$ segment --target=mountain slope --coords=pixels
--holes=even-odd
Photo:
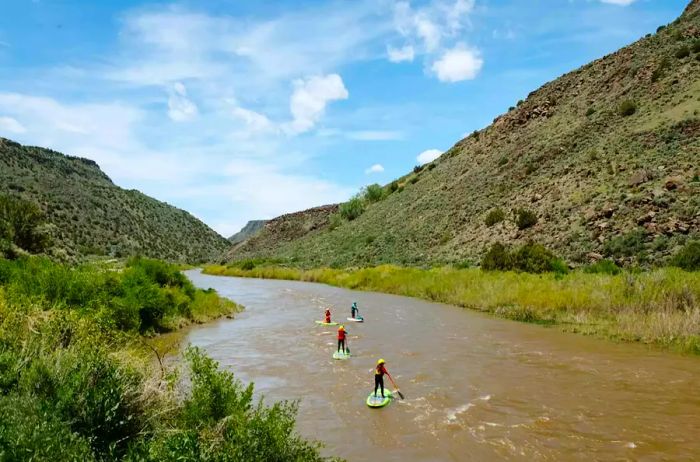
[[[232,244],[238,244],[248,239],[259,232],[265,225],[269,220],[251,220],[238,232],[228,238],[228,241]]]
[[[48,221],[54,225],[53,236],[56,257],[71,258],[91,254],[125,256],[135,254],[178,261],[197,262],[210,260],[230,246],[228,241],[187,212],[151,198],[135,190],[126,190],[118,187],[102,172],[97,164],[91,160],[68,156],[46,149],[24,146],[0,137],[0,194],[15,194],[38,203],[47,214]]]
[[[356,266],[385,263],[422,264],[439,262],[478,261],[485,248],[496,242],[517,245],[533,240],[542,243],[570,261],[586,261],[606,256],[625,262],[662,261],[678,245],[699,231],[700,221],[700,1],[693,0],[682,17],[659,32],[548,83],[494,121],[492,125],[460,141],[430,166],[401,178],[382,201],[369,205],[365,213],[355,220],[308,233],[293,240],[278,239],[266,229],[246,246],[227,252],[226,261],[250,258],[285,258],[304,266]],[[519,208],[535,213],[537,224],[519,230],[512,217]],[[498,208],[504,212],[505,220],[488,226],[485,217]]]

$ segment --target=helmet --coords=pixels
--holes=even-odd
[[[342,325],[340,325],[338,329],[339,330],[343,329],[344,331],[344,326]]]
[[[385,360],[384,359],[380,359],[377,361],[377,365],[384,364],[385,362]]]
[[[355,301],[354,300],[352,304],[355,305],[358,303]]]

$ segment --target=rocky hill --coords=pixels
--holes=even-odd
[[[238,244],[257,234],[264,226],[269,220],[251,220],[238,232],[227,239],[232,244]]]
[[[269,258],[288,259],[304,266],[358,266],[384,263],[419,264],[478,261],[486,248],[497,241],[510,246],[536,240],[571,262],[585,262],[609,256],[623,263],[662,262],[679,245],[700,231],[700,1],[694,0],[678,20],[630,45],[548,83],[495,119],[492,125],[461,140],[437,160],[386,186],[384,199],[369,204],[359,218],[330,226],[329,222],[291,240],[289,234],[272,229],[227,253],[224,259]]]
[[[188,213],[147,196],[135,190],[125,190],[115,185],[96,163],[91,160],[68,156],[46,149],[24,146],[0,137],[0,194],[13,194],[41,205],[53,227],[54,255],[60,258],[73,259],[88,255],[126,256],[136,254],[176,261],[196,262],[212,260],[230,245],[227,240]]]

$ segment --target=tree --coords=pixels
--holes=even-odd
[[[24,200],[18,197],[7,195],[0,195],[0,241],[4,243],[4,253],[11,255],[15,254],[14,247],[30,253],[40,253],[49,246],[50,240],[45,225],[45,216],[42,210],[35,203]]]

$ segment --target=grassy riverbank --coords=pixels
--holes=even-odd
[[[266,407],[252,399],[253,387],[242,384],[196,348],[187,349],[183,370],[166,367],[154,353],[162,347],[162,333],[175,332],[183,326],[239,312],[241,307],[211,291],[197,290],[176,266],[154,260],[134,259],[121,268],[99,264],[71,268],[38,257],[12,261],[0,259],[0,461],[118,461],[257,461],[270,460],[321,461],[317,444],[302,439],[295,433],[296,404],[285,402]]]
[[[381,292],[420,298],[488,312],[507,319],[560,326],[567,331],[609,338],[614,340],[645,343],[684,352],[700,354],[700,273],[668,268],[639,273],[599,274],[575,271],[565,275],[488,271],[472,268],[468,269],[438,268],[427,270],[386,265],[377,267],[352,270],[324,269],[306,270],[274,266],[258,266],[247,270],[236,266],[213,266],[204,268],[205,274],[318,282],[345,288]]]

